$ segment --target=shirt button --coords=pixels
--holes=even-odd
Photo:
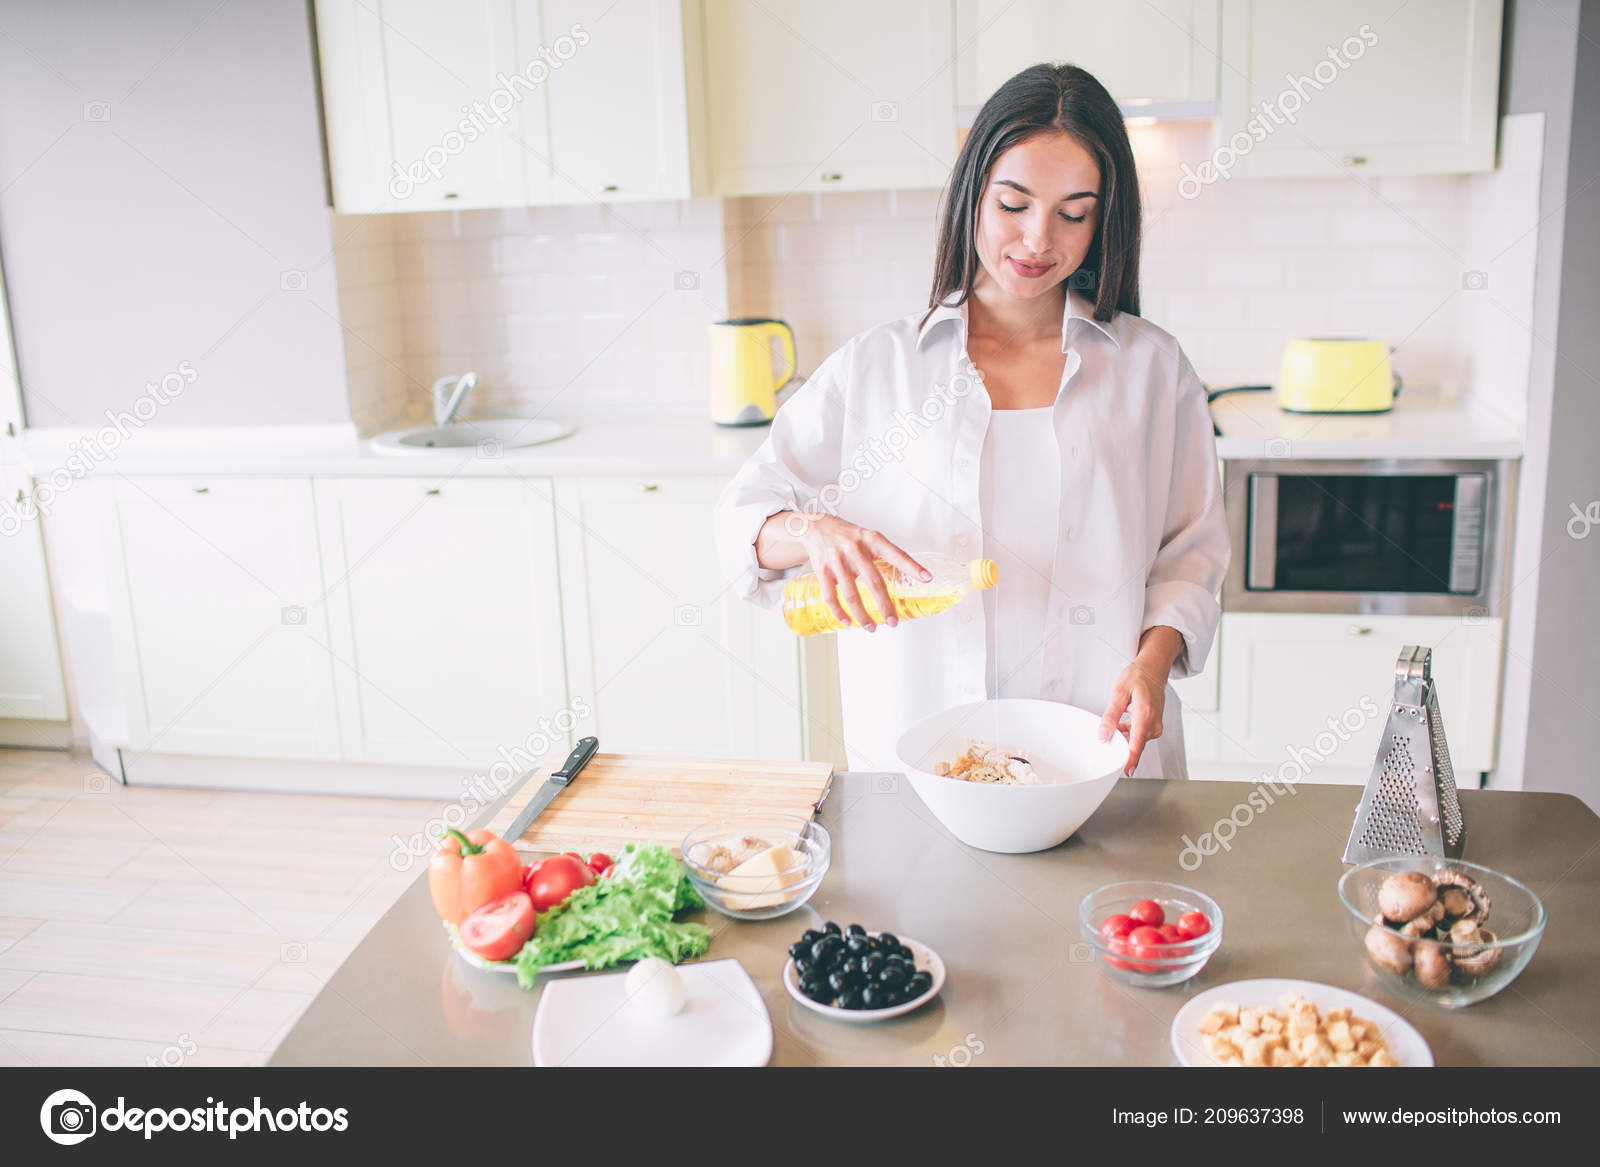
[[[1078,455],[1078,449],[1076,445],[1070,446],[1070,453],[1071,457],[1076,458]]]
[[[970,613],[963,613],[960,617],[960,622],[964,625],[969,625],[972,621],[972,617]]]

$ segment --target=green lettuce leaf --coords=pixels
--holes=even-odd
[[[531,987],[542,967],[577,960],[592,970],[654,956],[676,963],[705,953],[713,934],[704,924],[675,921],[676,913],[704,905],[677,859],[664,846],[627,844],[618,860],[615,874],[574,892],[564,903],[537,918],[535,933],[515,958],[520,982],[525,989]]]

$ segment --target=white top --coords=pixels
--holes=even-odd
[[[1058,525],[1060,455],[1051,423],[1052,407],[992,411],[981,460],[980,509],[984,556],[996,562],[998,583],[981,594],[987,635],[987,689],[994,696],[1033,698],[1041,696],[1042,670],[1039,630],[1048,608]]]
[[[1090,304],[1072,293],[1063,314],[1064,369],[1052,412],[1060,465],[1052,587],[1037,633],[1041,649],[1041,696],[1102,713],[1115,676],[1133,659],[1142,630],[1164,624],[1179,630],[1185,645],[1172,676],[1190,676],[1204,665],[1220,616],[1216,595],[1227,568],[1229,548],[1214,441],[1201,383],[1174,338],[1147,320],[1119,313],[1106,324],[1092,320]],[[966,308],[946,302],[923,325],[921,311],[861,333],[828,357],[779,411],[762,446],[738,472],[719,497],[715,526],[726,573],[739,595],[770,607],[780,601],[784,573],[758,567],[753,541],[768,516],[783,510],[829,511],[882,533],[904,548],[972,558],[986,545],[980,498],[980,465],[992,410],[966,349]],[[934,712],[987,697],[987,645],[981,603],[970,597],[950,612],[869,633],[853,629],[837,634],[846,750],[851,768],[897,770],[896,741],[906,728]],[[1161,751],[1146,749],[1136,774],[1159,777]],[[1169,688],[1165,732],[1179,736],[1179,710]]]

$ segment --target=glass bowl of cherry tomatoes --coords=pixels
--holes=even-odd
[[[1102,969],[1115,978],[1140,987],[1161,988],[1184,983],[1200,972],[1221,943],[1224,916],[1218,904],[1205,894],[1186,886],[1156,881],[1128,881],[1103,886],[1085,896],[1078,909],[1082,935]]]

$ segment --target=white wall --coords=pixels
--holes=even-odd
[[[28,423],[32,426],[100,426],[106,411],[132,410],[147,389],[186,363],[194,373],[165,404],[143,406],[138,421],[160,426],[339,422],[349,420],[307,9],[290,2],[216,4],[214,0],[178,0],[122,5],[54,0],[10,0],[0,11],[0,231]]]

